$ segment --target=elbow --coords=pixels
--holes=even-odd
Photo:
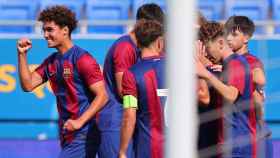
[[[231,104],[232,104],[236,101],[237,97],[237,95],[232,94],[225,97],[225,99]]]
[[[267,83],[266,82],[265,78],[258,78],[256,82],[258,85],[263,86]]]
[[[205,106],[205,107],[209,105],[210,101],[210,98],[206,97],[208,98],[203,98],[199,99],[200,105]]]
[[[206,91],[203,91],[199,90],[198,93],[198,99],[199,103],[203,105],[204,106],[208,106],[208,105],[210,102],[210,97],[208,91],[204,92]]]
[[[207,106],[208,106],[210,102],[210,98],[209,95],[199,95],[198,98],[200,104],[198,105]]]
[[[22,90],[25,92],[32,92],[33,90],[34,89],[30,86],[27,86],[21,85]]]

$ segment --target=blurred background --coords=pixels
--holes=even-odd
[[[16,42],[19,37],[28,37],[32,39],[33,47],[28,56],[28,60],[31,68],[35,68],[39,64],[54,50],[48,49],[41,32],[41,24],[35,21],[39,12],[48,6],[58,4],[62,4],[67,6],[73,10],[80,21],[79,26],[72,36],[76,44],[89,51],[97,60],[100,65],[103,65],[104,57],[108,49],[115,39],[121,35],[131,30],[135,20],[135,15],[138,7],[145,3],[153,2],[159,4],[164,10],[168,9],[166,0],[0,0],[0,109],[0,158],[53,158],[57,157],[59,150],[56,103],[48,84],[43,85],[31,93],[26,93],[21,90],[17,73],[17,63]],[[261,59],[264,64],[267,80],[266,91],[265,118],[273,132],[272,136],[273,140],[275,158],[280,155],[280,135],[280,0],[197,0],[197,9],[209,20],[225,21],[230,15],[245,15],[254,20],[257,27],[254,37],[249,43],[250,51]]]

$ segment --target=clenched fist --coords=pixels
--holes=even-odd
[[[27,53],[28,50],[32,47],[32,43],[30,39],[26,38],[22,38],[18,40],[17,43],[17,50],[19,54],[22,54]]]

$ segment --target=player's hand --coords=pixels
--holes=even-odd
[[[118,158],[127,158],[126,154],[124,153],[119,153],[119,154]]]
[[[66,121],[63,126],[63,129],[65,129],[69,131],[75,131],[81,128],[82,127],[82,123],[80,121],[76,120],[74,120],[70,119]]]
[[[212,64],[212,63],[207,57],[206,49],[204,44],[199,40],[197,41],[196,42],[196,57],[198,61],[199,59],[201,63],[205,66],[213,65]]]
[[[30,39],[26,38],[22,38],[18,40],[17,43],[17,50],[19,54],[23,54],[27,53],[27,52],[31,47],[32,49],[32,43]]]
[[[204,78],[208,78],[209,76],[209,72],[208,71],[202,63],[198,60],[196,60],[196,71],[198,72],[196,72],[199,77]]]

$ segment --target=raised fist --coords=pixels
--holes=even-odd
[[[27,53],[28,50],[32,47],[32,43],[30,39],[26,38],[22,38],[18,40],[17,43],[17,50],[19,54]]]

